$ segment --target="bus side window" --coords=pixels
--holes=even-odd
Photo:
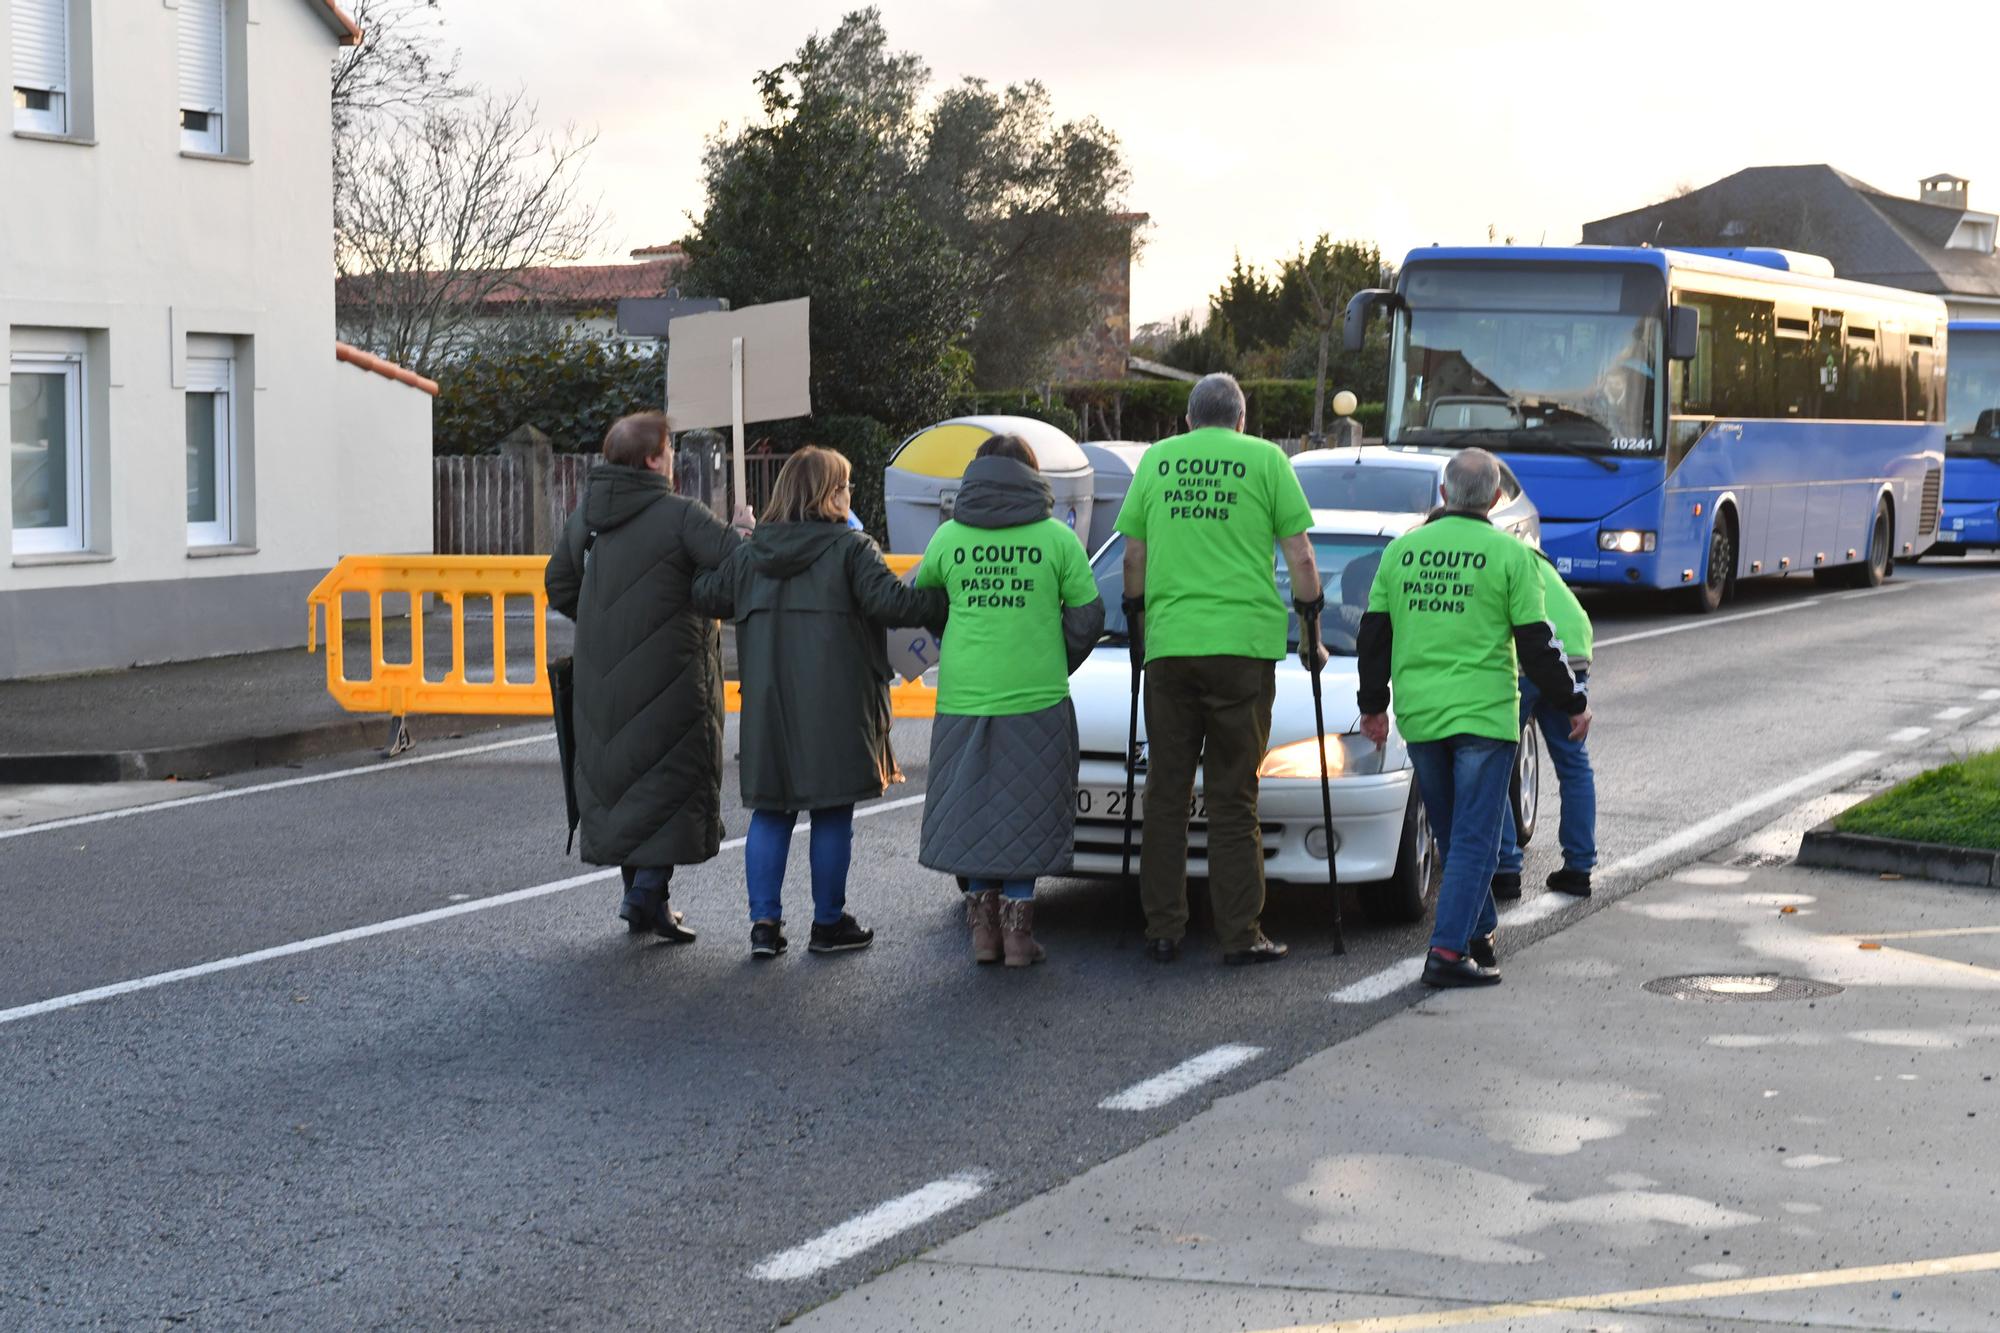
[[[1934,421],[1940,419],[1934,349],[1934,339],[1930,334],[1912,333],[1908,337],[1909,346],[1907,385],[1908,419],[1915,421]]]

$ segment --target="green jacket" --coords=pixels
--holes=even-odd
[[[740,766],[742,800],[752,810],[793,811],[829,808],[878,797],[899,774],[890,744],[889,667],[884,636],[888,628],[918,626],[941,630],[949,607],[944,592],[906,586],[888,569],[874,541],[838,522],[766,523],[717,570],[696,581],[696,604],[734,622],[742,698]]]
[[[551,607],[575,620],[575,773],[583,859],[591,864],[657,866],[699,863],[716,855],[721,839],[720,783],[722,770],[723,706],[719,632],[714,621],[693,609],[692,586],[696,574],[719,565],[741,540],[701,504],[674,494],[665,478],[643,469],[600,464],[588,473],[584,494],[547,565],[546,582]],[[593,530],[597,535],[589,550],[586,578],[585,542]]]

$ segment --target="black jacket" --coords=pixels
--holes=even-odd
[[[753,810],[794,811],[834,807],[879,797],[898,773],[890,744],[889,668],[884,631],[895,626],[941,628],[948,608],[944,592],[907,587],[887,568],[873,540],[836,522],[766,523],[717,570],[696,581],[695,600],[704,610],[734,620],[742,699],[740,776],[743,802]]]
[[[952,517],[959,522],[975,528],[996,529],[1021,526],[1049,519],[1053,513],[1052,493],[1045,479],[1035,470],[1013,459],[994,457],[974,460],[966,469]],[[1065,608],[1062,613],[1062,626],[1068,670],[1074,674],[1102,636],[1105,618],[1103,602],[1100,597],[1083,606]]]
[[[673,493],[666,478],[647,470],[599,464],[587,476],[584,495],[549,561],[545,579],[551,607],[577,621],[575,660],[576,783],[584,860],[593,864],[655,866],[698,863],[716,855],[722,836],[720,805],[723,717],[719,631],[714,621],[694,610],[691,587],[696,574],[719,565],[741,540],[703,505]],[[586,560],[584,543],[595,532]]]

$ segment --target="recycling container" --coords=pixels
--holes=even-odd
[[[1019,435],[1030,447],[1054,496],[1054,516],[1070,525],[1087,542],[1092,531],[1094,474],[1083,448],[1059,427],[1031,418],[1001,415],[956,417],[916,432],[899,447],[885,470],[885,503],[890,549],[897,553],[921,554],[937,529],[951,517],[964,472],[980,445],[997,434]]]

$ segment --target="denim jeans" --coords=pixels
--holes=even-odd
[[[1005,898],[1017,900],[1031,900],[1034,895],[1034,879],[1005,880],[972,878],[966,881],[968,892],[999,891]]]
[[[621,874],[624,886],[624,903],[643,910],[655,910],[667,896],[673,867],[643,867],[621,866]]]
[[[1496,869],[1502,825],[1518,743],[1462,734],[1435,741],[1411,742],[1408,747],[1427,814],[1444,859],[1431,947],[1464,953],[1471,938],[1488,934],[1497,926],[1497,912],[1490,886]]]
[[[1585,741],[1569,740],[1571,718],[1544,702],[1530,679],[1520,678],[1522,723],[1533,716],[1543,737],[1545,747],[1557,775],[1560,803],[1558,834],[1564,868],[1588,872],[1596,866],[1594,773]],[[1524,861],[1518,838],[1511,802],[1505,813],[1498,870],[1519,875]],[[1577,672],[1578,690],[1587,691],[1588,672]]]
[[[812,810],[809,855],[815,925],[836,925],[845,910],[846,883],[851,857],[853,833],[853,805]],[[753,811],[744,851],[751,921],[782,919],[782,892],[791,841],[799,812]]]

